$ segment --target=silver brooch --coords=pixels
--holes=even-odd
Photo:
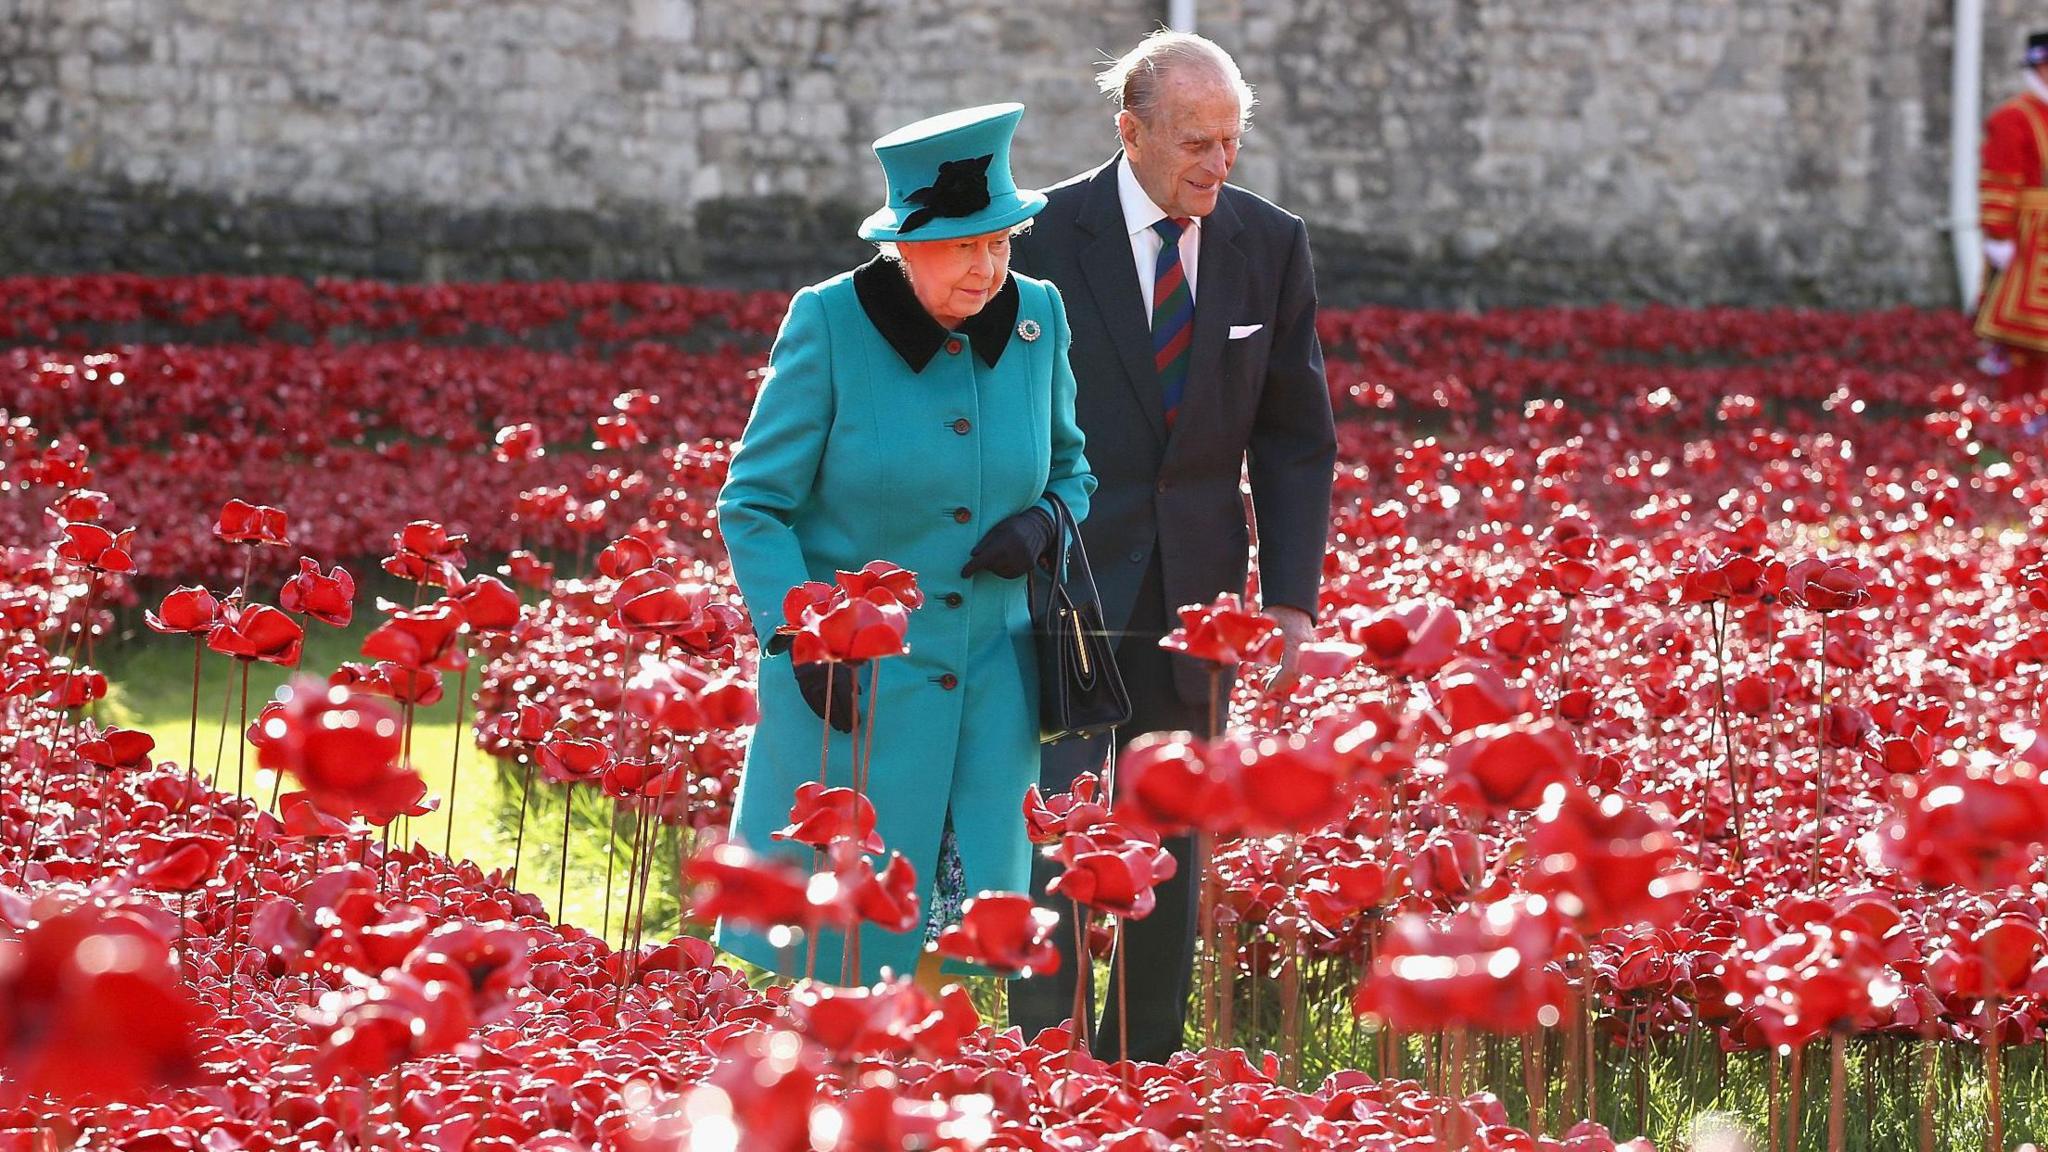
[[[1041,334],[1041,327],[1035,320],[1025,319],[1018,324],[1017,332],[1021,339],[1027,342],[1035,341]]]

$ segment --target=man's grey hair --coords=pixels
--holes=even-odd
[[[1248,123],[1257,95],[1244,79],[1237,64],[1227,52],[1212,41],[1197,34],[1161,28],[1146,36],[1133,49],[1107,64],[1097,76],[1098,88],[1121,108],[1150,123],[1158,107],[1162,85],[1168,73],[1184,68],[1203,69],[1225,80],[1238,94],[1242,120]]]

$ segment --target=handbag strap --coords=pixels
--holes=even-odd
[[[1059,544],[1056,570],[1052,582],[1065,590],[1076,584],[1087,593],[1085,603],[1100,603],[1090,563],[1076,523],[1064,500],[1056,494],[1047,491],[1044,498],[1052,505],[1056,534]],[[1070,558],[1076,572],[1071,574],[1067,570]],[[1069,599],[1076,599],[1069,591]]]

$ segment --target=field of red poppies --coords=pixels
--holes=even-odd
[[[1119,922],[1148,914],[1166,835],[1197,832],[1211,861],[1193,1050],[1164,1066],[1101,1063],[1067,1035],[1002,1032],[997,982],[983,978],[934,998],[910,985],[778,984],[724,964],[694,928],[646,911],[680,888],[698,924],[723,913],[784,933],[916,920],[910,864],[875,842],[869,803],[853,789],[806,789],[784,835],[814,848],[815,876],[717,845],[753,714],[753,646],[719,549],[711,505],[783,301],[665,285],[434,285],[97,277],[0,280],[0,775],[0,1149],[522,1149],[1609,1149],[1740,1137],[1757,1149],[2003,1147],[2048,1135],[2047,743],[2038,732],[2048,649],[2044,404],[2000,397],[1954,315],[1592,309],[1459,315],[1367,309],[1323,317],[1343,450],[1320,633],[1291,699],[1245,690],[1209,733],[1149,737],[1113,782],[1033,799],[1023,812],[1104,955]],[[101,715],[138,648],[165,648],[216,684],[282,666],[298,678],[172,748]],[[920,601],[914,573],[873,566],[791,594],[801,659],[885,661]],[[421,711],[447,699],[513,800],[516,848],[487,867],[445,854],[474,813],[422,780],[412,741]],[[997,972],[1044,968],[1051,917],[1015,895],[987,894],[939,947]],[[1187,608],[1172,644],[1256,682],[1274,644],[1267,621],[1231,599]],[[569,835],[606,837],[605,922],[563,924]],[[529,815],[561,810],[562,866],[536,871]]]

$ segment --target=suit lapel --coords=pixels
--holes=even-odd
[[[1242,314],[1247,261],[1235,242],[1242,225],[1227,197],[1220,197],[1214,211],[1203,219],[1196,282],[1196,302],[1190,353],[1190,369],[1175,430],[1203,422],[1207,409],[1218,401],[1217,393],[1223,384],[1220,368],[1229,327]]]
[[[1124,368],[1126,380],[1157,438],[1164,443],[1166,436],[1162,391],[1153,357],[1150,318],[1146,315],[1118,190],[1116,161],[1112,161],[1092,178],[1076,225],[1092,237],[1079,251],[1080,268]],[[1200,312],[1198,306],[1196,337],[1199,341]]]

